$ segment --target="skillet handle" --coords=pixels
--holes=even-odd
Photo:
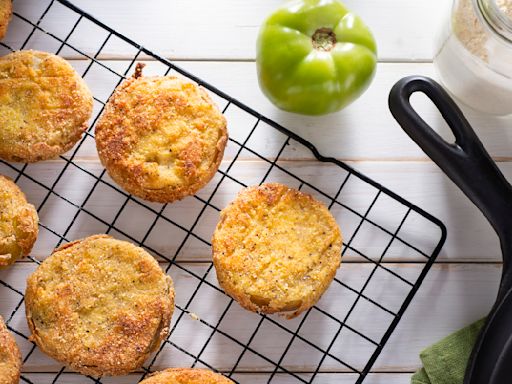
[[[464,384],[505,384],[511,382],[512,370],[512,275],[512,188],[490,157],[461,111],[442,87],[430,78],[414,76],[400,80],[391,91],[389,99],[390,110],[403,129],[470,199],[485,215],[500,237],[504,263],[502,280],[496,303],[490,313],[472,353],[465,377]],[[456,139],[455,143],[448,143],[443,139],[415,112],[410,103],[410,96],[416,92],[423,92],[433,101],[452,130]]]
[[[442,87],[432,79],[420,76],[413,76],[402,79],[392,88],[389,98],[389,106],[392,114],[405,131],[466,195],[484,214],[501,238],[512,233],[512,188],[485,149],[472,128],[457,105]],[[410,103],[410,96],[416,92],[421,92],[428,96],[439,110],[455,136],[455,143],[448,143],[438,134],[419,116]],[[503,257],[512,259],[512,253]]]

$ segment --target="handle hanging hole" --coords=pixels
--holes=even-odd
[[[416,92],[411,95],[410,101],[411,105],[422,119],[448,143],[455,143],[456,140],[452,130],[449,126],[436,106],[428,96],[421,92]]]

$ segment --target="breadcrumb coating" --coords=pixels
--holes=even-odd
[[[9,332],[6,327],[3,319],[0,315],[0,384],[19,384],[20,372],[22,363],[20,351],[13,336]]]
[[[0,269],[8,266],[12,264],[17,260],[29,254],[38,236],[38,217],[37,212],[34,206],[28,203],[24,194],[12,180],[4,176],[0,175]]]
[[[53,54],[35,51],[19,51],[0,58],[0,128],[0,158],[14,162],[35,162],[54,158],[72,148],[86,129],[93,110],[93,98],[84,81],[67,61]]]
[[[337,223],[325,206],[310,196],[281,184],[266,184],[243,190],[234,201],[223,210],[212,240],[213,252],[213,259],[219,283],[226,292],[248,310],[269,314],[280,312],[288,312],[287,318],[295,317],[315,304],[331,283],[341,262],[342,237]]]
[[[114,181],[131,194],[150,201],[165,203],[172,202],[194,194],[211,180],[218,168],[222,159],[227,140],[227,123],[225,118],[202,88],[191,82],[175,76],[159,77],[142,77],[142,67],[138,66],[135,75],[121,84],[109,101],[96,127],[96,143],[100,159]]]
[[[141,382],[140,384],[232,384],[234,382],[224,376],[205,369],[198,369],[176,368],[174,369],[169,369],[161,372],[157,372]]]
[[[1,39],[6,36],[8,26],[12,15],[12,1],[10,0],[0,0],[0,39]]]
[[[144,250],[128,242],[117,240],[105,235],[96,235],[67,244],[58,249],[28,278],[26,294],[26,311],[28,324],[32,334],[31,338],[45,353],[80,373],[99,377],[105,375],[115,376],[127,374],[141,367],[150,354],[154,352],[168,335],[170,322],[174,307],[174,292],[171,279],[163,273],[156,260]]]

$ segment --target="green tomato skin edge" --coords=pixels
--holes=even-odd
[[[377,60],[377,48],[372,33],[359,17],[352,13],[338,0],[292,0],[272,14],[262,25],[257,42],[257,68],[260,87],[269,100],[279,108],[286,111],[309,115],[322,115],[339,111],[351,103],[366,91],[375,75]],[[313,39],[315,32],[322,29],[331,30],[335,36],[335,43],[329,51],[314,46]]]

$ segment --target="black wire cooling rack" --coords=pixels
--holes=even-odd
[[[23,165],[0,162],[0,172],[12,176],[37,206],[41,221],[36,253],[47,256],[58,244],[96,233],[108,233],[143,246],[155,255],[176,283],[177,301],[170,337],[140,371],[122,379],[96,379],[75,374],[63,368],[55,372],[56,363],[43,355],[28,339],[29,334],[24,317],[23,293],[26,277],[41,262],[36,255],[0,273],[0,308],[9,328],[15,335],[22,351],[25,369],[21,379],[27,383],[136,383],[150,372],[173,366],[206,367],[226,375],[238,383],[302,383],[325,382],[324,373],[348,373],[349,382],[362,383],[409,305],[445,241],[446,229],[440,221],[342,162],[321,156],[312,144],[214,87],[118,33],[65,0],[32,1],[29,5],[17,0],[9,33],[25,37],[20,47],[9,43],[9,34],[0,47],[1,53],[22,49],[37,49],[42,42],[55,53],[84,59],[72,62],[95,92],[95,121],[73,150],[56,161]],[[340,223],[344,236],[344,258],[355,263],[344,263],[335,281],[319,303],[297,319],[289,321],[275,316],[262,316],[244,311],[218,288],[212,264],[197,261],[197,257],[208,260],[211,236],[220,210],[242,187],[267,181],[280,181],[310,193],[327,204]],[[80,154],[94,146],[94,124],[110,94],[142,58],[149,62],[145,73],[165,75],[176,73],[191,79],[208,90],[220,105],[228,119],[231,137],[223,164],[213,181],[196,196],[168,206],[147,203],[126,194],[111,181],[96,159],[78,161]],[[126,45],[123,52],[132,52],[131,62],[123,61],[122,68],[111,60],[102,60],[102,52],[113,43]],[[301,151],[311,151],[318,161],[299,165],[286,159]],[[416,268],[398,268],[388,260],[414,261]],[[98,46],[89,54],[79,47],[80,41]],[[104,35],[100,41],[90,41],[88,37]],[[102,83],[102,93],[93,85]]]

